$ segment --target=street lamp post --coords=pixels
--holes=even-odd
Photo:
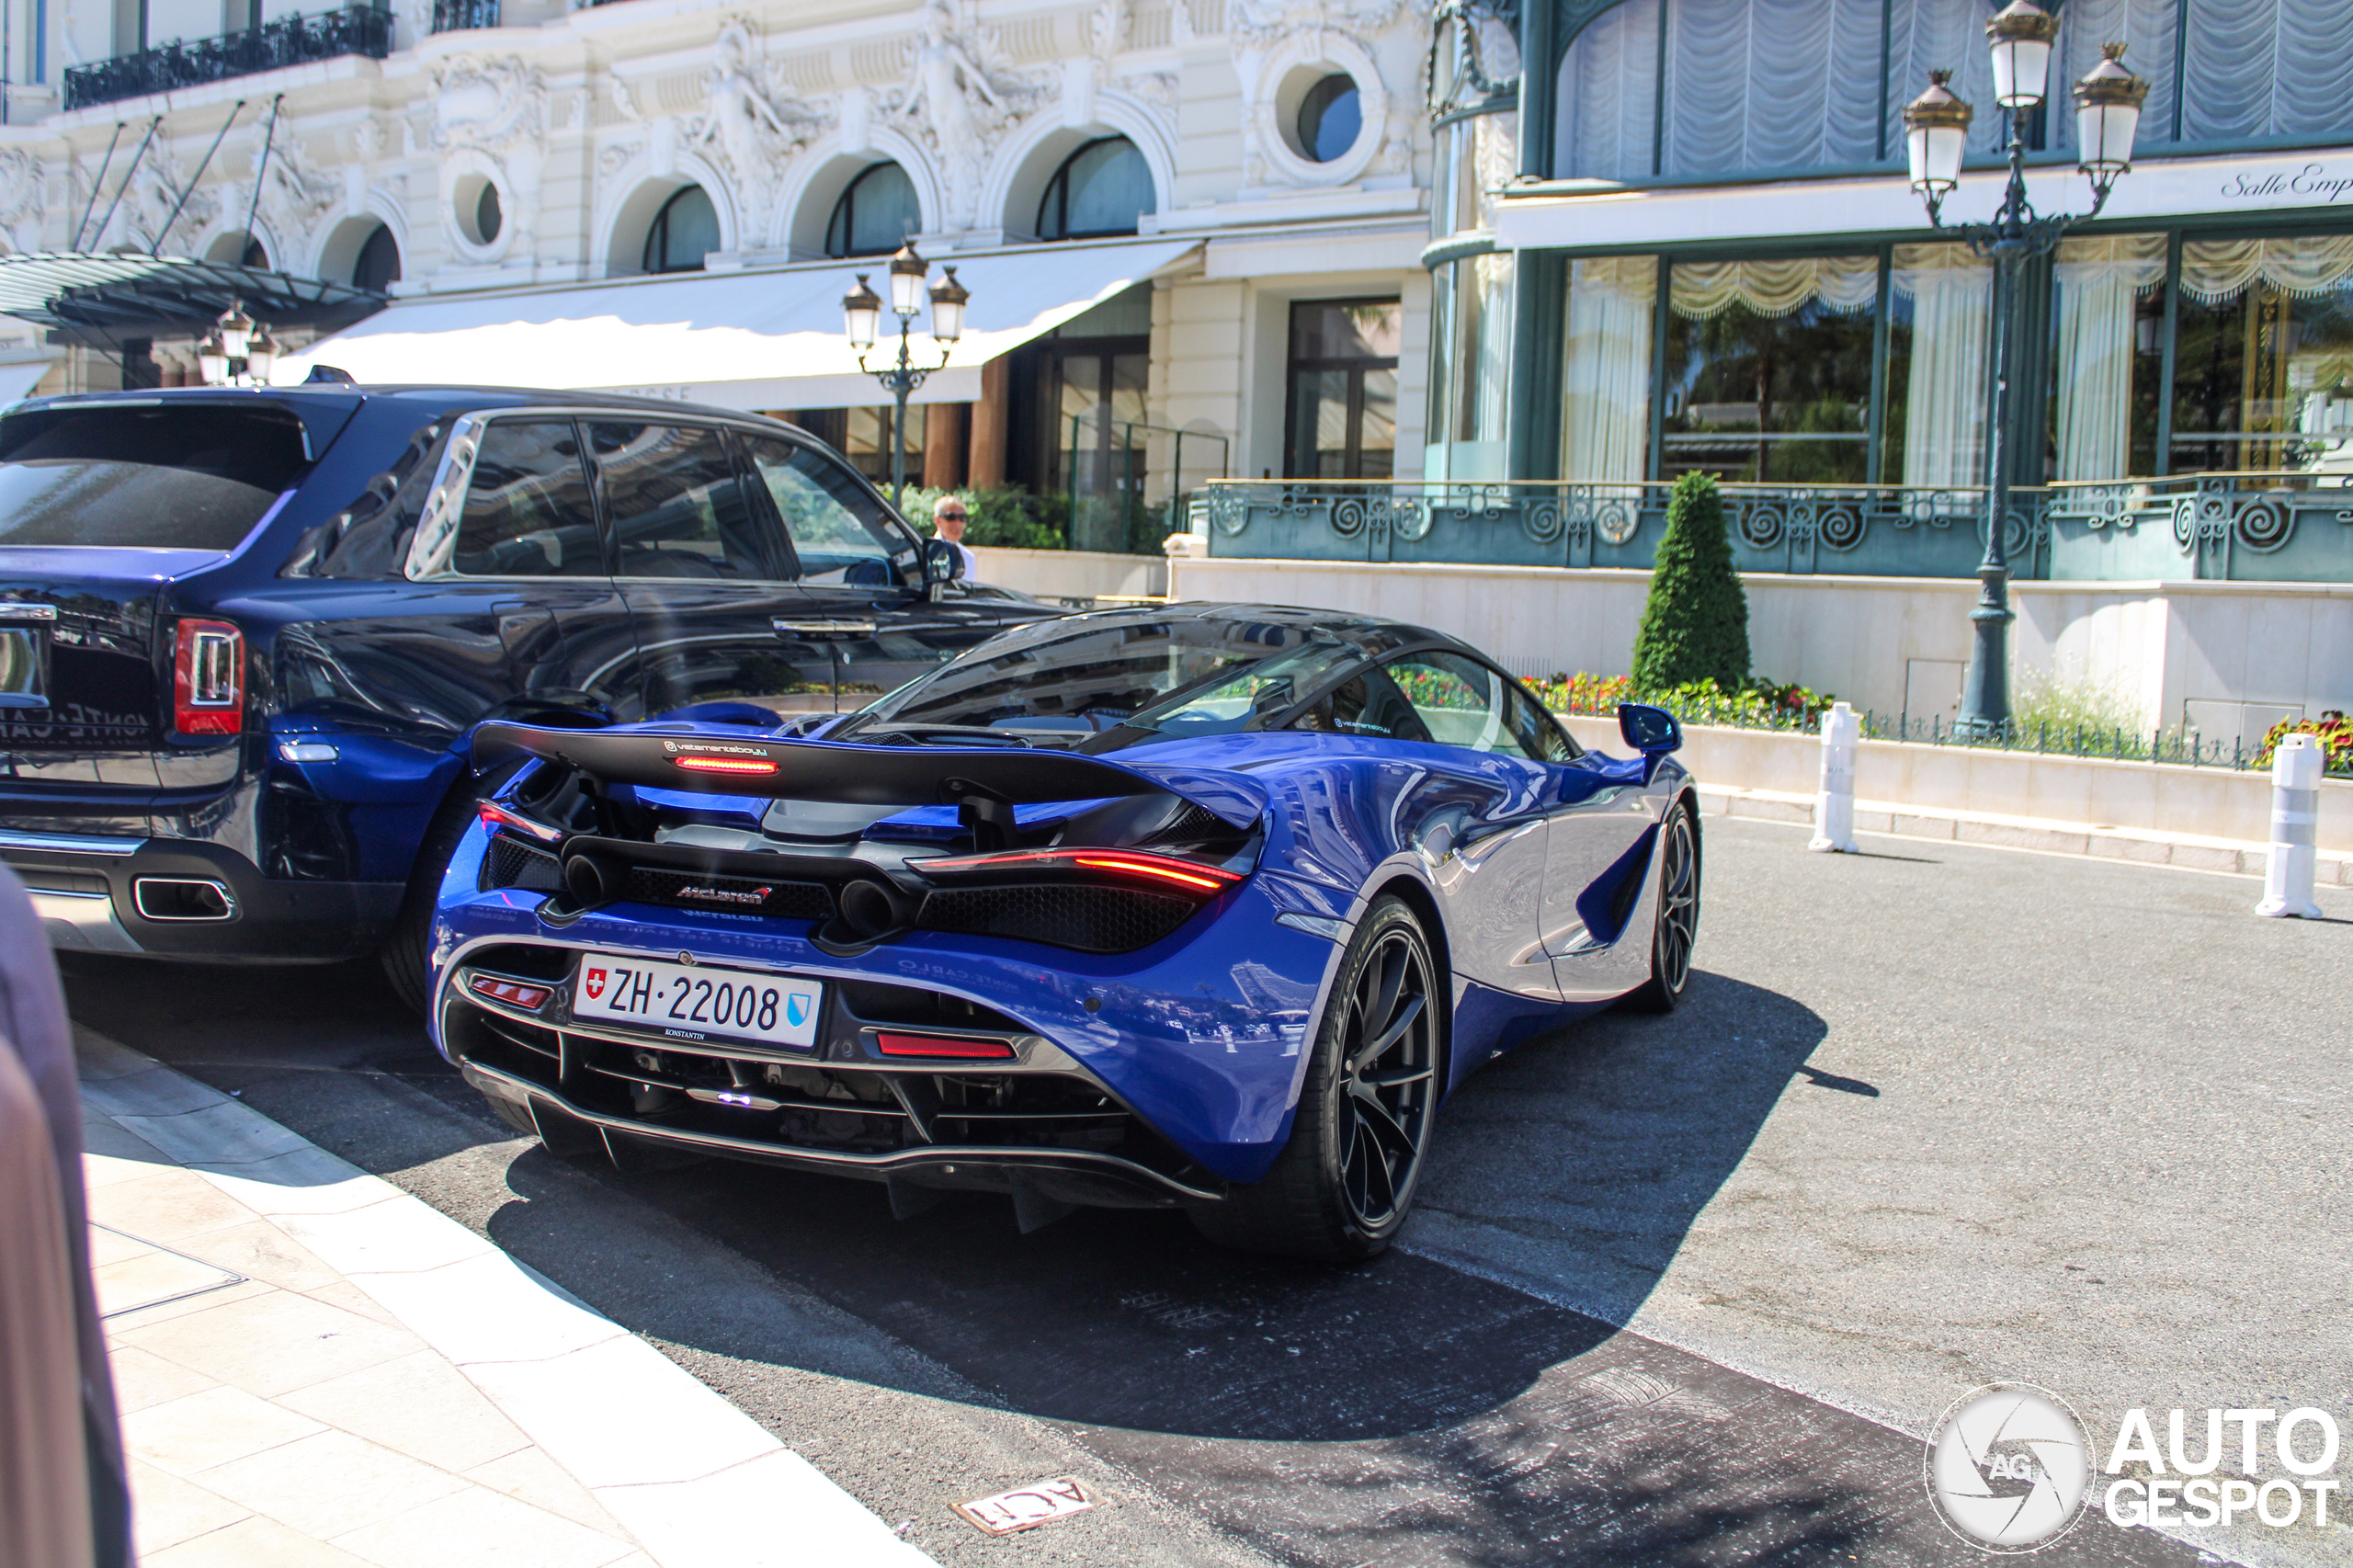
[[[905,483],[904,426],[910,395],[923,385],[932,372],[946,366],[953,344],[961,337],[969,292],[957,281],[954,266],[943,267],[944,280],[927,290],[932,313],[931,335],[939,347],[938,365],[918,365],[913,359],[910,335],[914,318],[921,312],[929,265],[908,242],[890,259],[889,273],[892,296],[888,306],[899,321],[896,365],[880,369],[869,367],[866,358],[875,344],[883,301],[868,286],[868,274],[858,274],[854,287],[843,299],[846,335],[858,355],[860,369],[874,376],[894,398],[895,415],[891,433],[892,448],[892,506],[900,508]]]
[[[2118,176],[2130,170],[2132,142],[2149,85],[2121,66],[2122,44],[2107,45],[2103,61],[2075,85],[2081,171],[2091,180],[2095,201],[2086,214],[2037,215],[2028,198],[2024,176],[2026,120],[2043,103],[2058,20],[2029,0],[2015,0],[1986,23],[1997,105],[2006,116],[2008,177],[2004,200],[1990,222],[1952,226],[1974,252],[1995,262],[1995,403],[1988,444],[1989,495],[1986,553],[1979,568],[1981,597],[1972,612],[1974,633],[1955,732],[1972,738],[1999,739],[2010,724],[2007,632],[2015,615],[2008,603],[2009,567],[2006,546],[2011,480],[2006,449],[2020,327],[2020,274],[2027,260],[2052,252],[2068,228],[2098,215]],[[1933,228],[1945,229],[1940,206],[1958,183],[1972,107],[1949,90],[1949,72],[1933,72],[1929,88],[1904,108],[1912,187],[1923,197]]]
[[[230,308],[218,318],[213,331],[197,348],[199,379],[206,386],[267,385],[280,348],[266,328],[258,325],[242,311],[241,303],[233,301]]]

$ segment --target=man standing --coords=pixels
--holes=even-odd
[[[979,563],[973,551],[961,542],[969,519],[965,503],[952,493],[940,496],[935,504],[933,517],[937,537],[948,542],[955,549],[962,562],[961,575],[966,579],[977,579]]]

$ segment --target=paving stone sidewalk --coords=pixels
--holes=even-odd
[[[484,1563],[529,1568],[929,1568],[931,1562],[757,1425],[654,1349],[461,1226],[214,1090],[85,1030],[78,1030],[95,1274],[123,1410],[140,1559],[146,1568],[449,1568]]]

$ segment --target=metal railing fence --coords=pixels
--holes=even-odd
[[[68,66],[63,73],[63,108],[69,111],[97,104],[173,91],[293,65],[353,54],[382,60],[391,52],[393,19],[390,10],[358,6],[313,16],[294,16],[238,31],[191,41],[177,41],[85,65]]]

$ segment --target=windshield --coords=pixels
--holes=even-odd
[[[188,403],[176,405],[107,404],[24,411],[0,419],[0,545],[153,548],[229,551],[235,548],[307,468],[300,420],[285,408]]]
[[[1327,674],[1363,661],[1354,645],[1314,629],[1238,619],[1092,622],[1082,618],[1017,630],[890,695],[833,733],[835,739],[1064,745],[1099,753],[1154,741],[1260,729],[1304,698]]]

